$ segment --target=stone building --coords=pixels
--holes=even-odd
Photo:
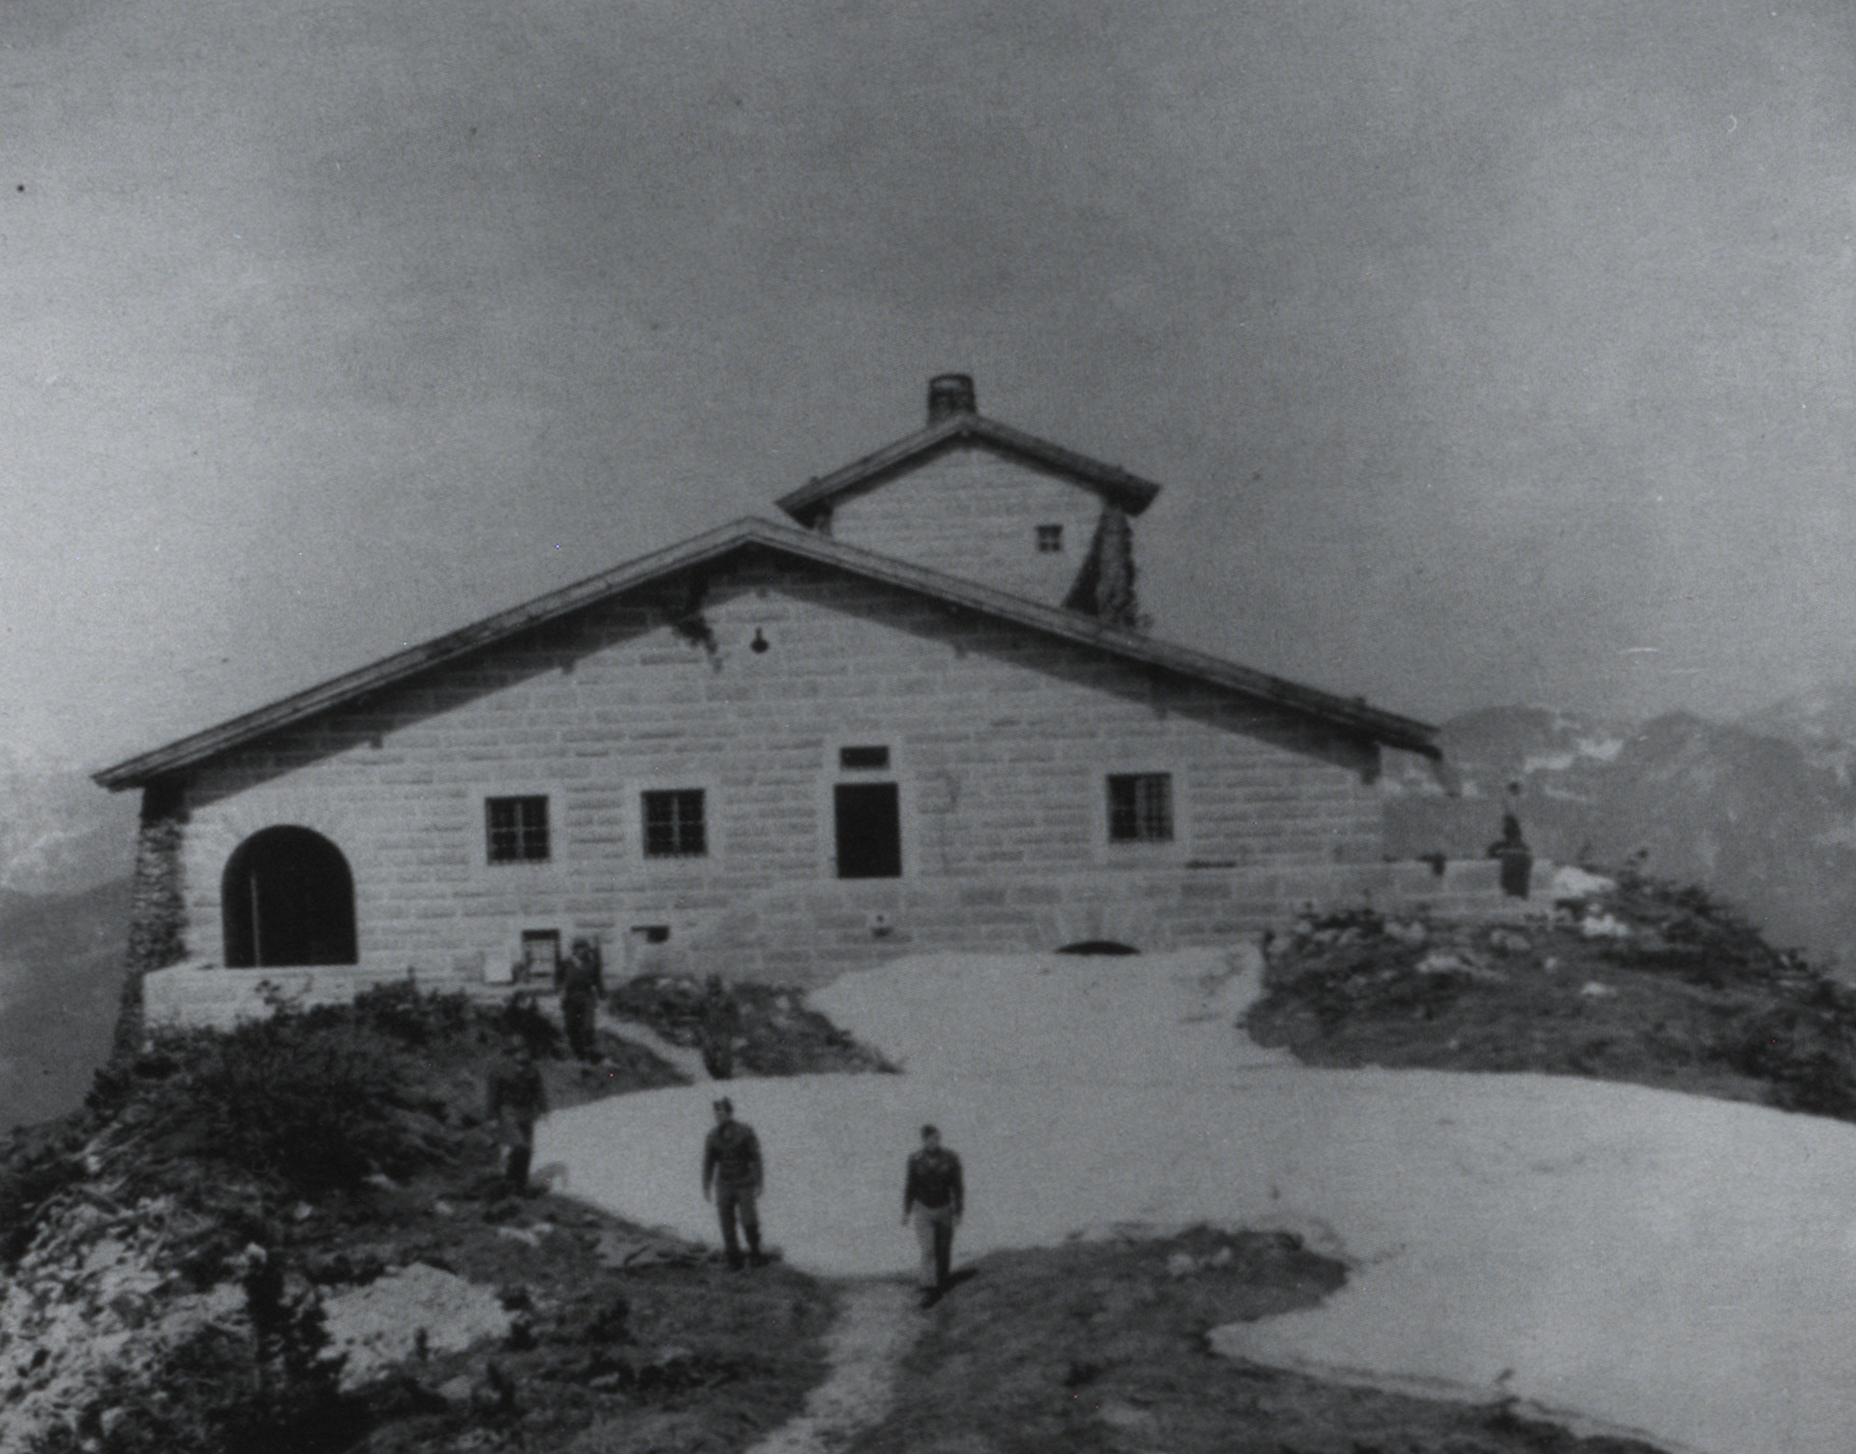
[[[980,416],[965,375],[933,380],[926,428],[779,501],[793,525],[745,518],[104,770],[98,782],[145,795],[131,961],[137,970],[322,968],[308,980],[339,987],[413,972],[433,984],[501,985],[525,971],[539,976],[576,936],[598,936],[610,964],[814,982],[891,955],[937,947],[1050,948],[1099,939],[1157,948],[1218,941],[1267,921],[1294,900],[1351,895],[1417,869],[1382,864],[1377,774],[1384,747],[1437,756],[1431,727],[1161,641],[1141,630],[1132,527],[1159,487]]]

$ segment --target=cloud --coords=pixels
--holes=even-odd
[[[1433,715],[1481,700],[1546,694],[1596,707],[1655,704],[1698,683],[1616,665],[1618,645],[1660,644],[1719,699],[1777,694],[1805,675],[1852,670],[1847,508],[1851,311],[1849,34],[1829,6],[1317,4],[1278,10],[1217,4],[669,4],[432,0],[338,10],[306,0],[151,0],[135,6],[34,4],[0,56],[0,247],[15,325],[0,347],[11,529],[0,549],[0,676],[12,698],[0,737],[71,738],[103,756],[155,741],[743,511],[914,426],[929,372],[970,368],[989,411],[1167,482],[1143,528],[1144,587],[1164,626],[1241,659]]]

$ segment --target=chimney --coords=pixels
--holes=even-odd
[[[963,374],[942,374],[931,379],[928,388],[927,422],[930,428],[952,416],[962,414],[971,415],[977,413],[976,393],[972,376]]]

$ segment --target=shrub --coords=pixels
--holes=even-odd
[[[183,1068],[146,1092],[146,1137],[159,1153],[197,1156],[282,1182],[304,1196],[355,1186],[373,1171],[401,1174],[422,1158],[398,1116],[408,1101],[397,1047],[388,1037],[346,1015],[302,1014],[283,1007],[271,1019],[246,1023],[230,1033],[194,1032],[162,1043]]]
[[[1838,1026],[1814,1027],[1798,1014],[1780,1011],[1761,1015],[1712,1048],[1712,1055],[1746,1076],[1768,1082],[1770,1103],[1782,1109],[1842,1119],[1856,1119],[1856,1076],[1852,1075],[1846,1036]]]
[[[565,1043],[563,1031],[539,1009],[531,997],[520,993],[514,995],[498,1010],[489,1012],[490,1025],[500,1034],[519,1036],[531,1053],[539,1057],[553,1057],[563,1053]]]
[[[467,1036],[476,1024],[476,1012],[469,998],[461,992],[447,994],[422,990],[410,977],[404,981],[378,986],[358,994],[349,1007],[329,1007],[351,1016],[358,1025],[373,1029],[407,1046],[420,1047]]]
[[[16,1129],[0,1163],[0,1269],[10,1268],[23,1256],[37,1230],[44,1208],[61,1192],[82,1180],[85,1174],[82,1151],[87,1123],[80,1115],[42,1126]]]

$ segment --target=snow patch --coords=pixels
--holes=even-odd
[[[1053,956],[925,956],[844,978],[812,998],[834,1020],[905,1065],[907,1073],[733,1081],[736,1111],[759,1130],[768,1165],[762,1216],[793,1264],[841,1276],[907,1273],[917,1259],[913,1236],[897,1224],[904,1161],[924,1121],[935,1121],[966,1163],[969,1199],[956,1254],[1062,1243],[1091,1229],[1193,1224],[1323,1230],[1320,1247],[1345,1250],[1350,1281],[1322,1307],[1256,1323],[1226,1340],[1247,1359],[1493,1392],[1719,1454],[1846,1454],[1856,1411],[1856,1126],[1764,1108],[1571,1077],[1308,1069],[1250,1045],[1226,1017],[1251,994],[1253,962],[1184,954],[1092,961]],[[715,1240],[695,1169],[710,1119],[707,1086],[623,1096],[556,1115],[541,1126],[537,1155],[572,1165],[577,1192],[631,1220]]]
[[[1549,897],[1555,902],[1566,900],[1583,900],[1615,890],[1616,885],[1614,880],[1569,865],[1554,870],[1549,881]]]

